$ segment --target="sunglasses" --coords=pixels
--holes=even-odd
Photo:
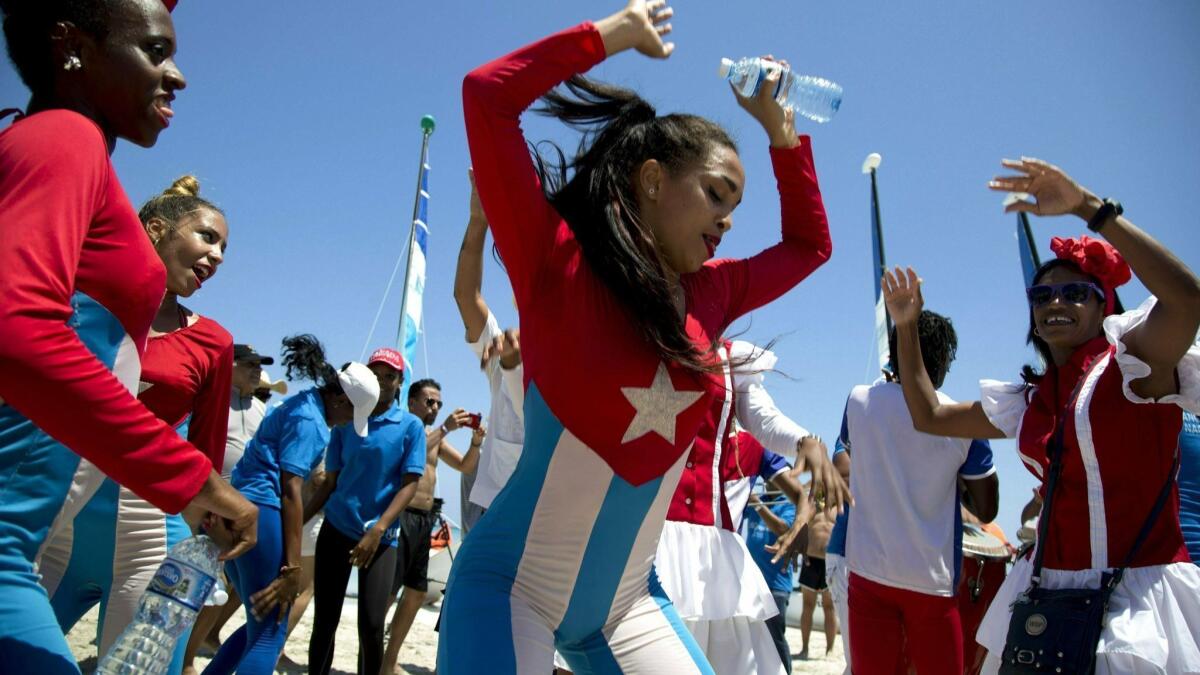
[[[425,401],[426,406],[432,408],[438,408],[442,407],[443,403],[442,401],[437,399],[427,398]]]
[[[1087,302],[1093,292],[1101,301],[1105,300],[1104,290],[1092,282],[1069,282],[1060,284],[1040,284],[1027,288],[1026,294],[1030,307],[1035,308],[1048,304],[1056,297],[1060,298],[1063,302],[1073,304],[1083,304]]]

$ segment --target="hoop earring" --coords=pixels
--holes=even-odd
[[[75,55],[67,56],[67,59],[63,65],[63,69],[68,72],[75,71],[82,69],[83,65],[79,57]]]

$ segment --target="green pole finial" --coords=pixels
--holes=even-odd
[[[435,130],[436,124],[434,117],[431,115],[425,115],[421,118],[420,125],[423,131],[427,134],[431,134]]]

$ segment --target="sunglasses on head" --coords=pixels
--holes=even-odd
[[[1082,304],[1088,301],[1093,291],[1101,301],[1105,300],[1104,290],[1092,282],[1070,282],[1059,284],[1040,284],[1027,288],[1027,298],[1031,308],[1039,307],[1049,303],[1056,297],[1061,298],[1063,302],[1073,304]]]

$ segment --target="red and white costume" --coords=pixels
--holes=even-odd
[[[1048,473],[1047,443],[1055,431],[1056,418],[1080,378],[1084,377],[1071,417],[1065,422],[1063,472],[1054,496],[1042,580],[1043,589],[1097,587],[1102,572],[1122,563],[1149,514],[1172,465],[1182,421],[1179,409],[1200,411],[1200,347],[1193,346],[1176,367],[1180,393],[1154,401],[1134,395],[1128,384],[1151,373],[1149,366],[1127,352],[1121,338],[1143,322],[1156,300],[1152,297],[1136,310],[1104,319],[1104,335],[1079,347],[1063,367],[1049,367],[1042,381],[1033,388],[987,380],[981,382],[983,408],[994,426],[1018,441],[1018,452],[1029,470],[1041,479]],[[1180,528],[1176,485],[1163,512],[1113,594],[1099,646],[1096,673],[1200,673],[1200,568],[1190,562]],[[1028,587],[1032,565],[1028,557],[1017,562],[990,607],[976,638],[990,652],[984,672],[995,672],[1005,643],[1013,599]]]
[[[755,429],[776,429],[787,455],[794,457],[798,441],[808,433],[779,412],[761,384],[761,370],[774,364],[775,356],[743,342],[727,343],[719,351],[726,364],[724,376],[730,397],[715,400],[688,455],[680,481],[668,510],[655,561],[655,570],[664,590],[718,675],[778,674],[785,671],[765,621],[779,613],[771,591],[737,530],[749,491],[749,476],[757,476],[764,448],[748,432],[738,432],[733,419]],[[745,494],[735,508],[726,497],[731,484],[735,495]],[[730,358],[740,363],[755,356],[755,360],[734,370],[727,366]]]

